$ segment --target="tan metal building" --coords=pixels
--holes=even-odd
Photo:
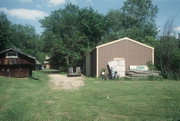
[[[132,65],[146,65],[147,62],[150,61],[153,63],[154,63],[154,48],[139,42],[129,38],[126,37],[124,38],[107,43],[96,47],[91,52],[87,53],[86,57],[85,66],[85,73],[88,77],[89,76],[99,77],[100,73],[100,72],[102,69],[106,69],[107,71],[107,66],[108,62],[113,60],[115,58],[124,58],[125,60],[126,73],[129,69],[131,64]]]

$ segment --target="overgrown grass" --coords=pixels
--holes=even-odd
[[[68,91],[56,90],[52,90],[49,88],[47,75],[41,72],[35,72],[32,79],[19,79],[0,77],[0,120],[3,121],[44,121],[48,120],[53,121],[118,121],[122,120],[133,121],[145,121],[143,120],[154,121],[176,121],[180,120],[180,81],[105,81],[98,79],[90,78],[86,78],[85,82],[85,86],[78,90]]]

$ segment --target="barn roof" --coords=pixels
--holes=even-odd
[[[127,37],[124,38],[120,39],[112,41],[113,42],[109,42],[98,46],[96,46],[96,48],[100,48],[108,45],[116,43],[121,41],[128,40],[130,41],[138,44],[146,47],[151,49],[155,49],[152,47],[137,41],[129,38]]]
[[[2,51],[0,51],[0,54],[10,51],[14,51],[19,53],[32,59],[36,60],[36,58],[30,55],[28,55],[24,53],[20,50],[19,49],[9,48],[10,49],[6,49]]]

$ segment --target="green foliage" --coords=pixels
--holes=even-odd
[[[20,25],[15,24],[11,24],[11,22],[9,21],[4,13],[0,13],[0,46],[0,50],[3,50],[12,47],[12,48],[16,48],[21,50],[26,53],[35,57],[40,61],[43,62],[44,58],[44,53],[42,52],[43,46],[43,42],[39,35],[37,34],[36,33],[35,28],[29,25],[24,25],[18,24]]]
[[[156,16],[158,10],[157,5],[153,5],[152,0],[127,0],[124,2],[124,6],[122,8],[123,13],[124,13],[129,16],[133,18],[134,18],[135,22],[137,20],[140,22],[147,22],[154,21],[154,17]]]
[[[149,61],[145,64],[147,65],[149,70],[152,71],[156,70],[156,68],[154,64],[150,61]]]
[[[12,39],[10,34],[11,28],[10,29],[11,24],[9,20],[7,18],[5,14],[0,12],[0,51],[9,47],[10,42],[8,42]]]
[[[39,35],[37,34],[36,33],[35,29],[34,27],[29,25],[13,24],[11,27],[11,35],[13,39],[12,39],[11,43],[11,47],[13,47],[21,49],[22,51],[35,57],[41,62],[43,62],[44,58],[44,53],[42,52],[43,48],[43,42]]]
[[[156,50],[156,64],[158,69],[161,70],[162,74],[165,78],[172,79],[176,79],[176,80],[180,79],[180,55],[179,40],[172,36],[164,36],[160,38],[160,43],[161,44],[157,45]]]
[[[148,43],[148,42],[147,38],[151,38],[155,39],[155,38],[157,34],[157,29],[154,18],[155,19],[158,9],[156,5],[153,5],[152,0],[126,0],[124,3],[123,7],[119,10],[113,10],[108,13],[106,17],[107,18],[108,28],[109,33],[105,39],[105,41],[109,40],[110,39],[114,40],[116,38],[129,37],[141,42]]]
[[[168,79],[180,81],[180,73],[179,72],[169,71],[171,72],[167,72],[163,73],[163,76]]]
[[[104,34],[106,30],[105,16],[104,18],[104,16],[100,14],[92,8],[91,7],[89,8],[84,8],[79,10],[79,15],[78,19],[79,17],[80,26],[80,30],[87,38],[87,45],[84,46],[88,47],[92,47],[96,46],[97,43],[101,41],[101,38]]]
[[[93,48],[98,44],[100,44],[127,36],[128,37],[138,40],[145,43],[149,43],[151,45],[155,45],[156,41],[155,38],[157,33],[156,29],[156,25],[154,19],[156,16],[157,10],[157,6],[153,5],[151,0],[145,0],[135,1],[127,0],[124,5],[120,10],[115,10],[109,11],[106,17],[100,14],[92,8],[80,8],[77,6],[70,3],[64,6],[66,8],[53,11],[51,15],[40,21],[45,31],[43,33],[44,47],[44,51],[49,53],[51,57],[51,63],[57,67],[64,65],[65,67],[70,66],[77,66],[77,65],[82,67],[82,63],[83,57],[88,50]]]
[[[35,30],[32,26],[28,25],[19,25],[15,24],[13,25],[12,26],[12,34],[13,38],[12,45],[18,48],[20,48],[24,50],[24,49],[32,48],[37,45],[35,45],[35,40],[32,40],[37,38],[36,35]]]
[[[98,13],[91,8],[82,8],[82,9],[75,5],[71,4],[67,4],[64,9],[62,9],[56,10],[51,13],[51,15],[40,21],[42,25],[42,26],[45,30],[43,34],[43,37],[45,45],[44,51],[48,52],[52,58],[51,59],[51,63],[57,67],[61,66],[77,66],[77,65],[82,67],[82,60],[84,55],[88,49],[93,47],[100,41],[104,31],[105,26],[104,22],[105,22],[104,16]]]

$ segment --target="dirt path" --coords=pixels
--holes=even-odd
[[[82,86],[84,86],[84,82],[82,77],[67,77],[66,75],[54,74],[49,74],[50,79],[51,78],[49,82],[53,89],[62,89],[66,90],[77,89]]]

